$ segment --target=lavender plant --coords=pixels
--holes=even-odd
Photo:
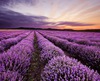
[[[70,57],[62,56],[57,56],[59,57],[55,57],[49,61],[47,65],[45,67],[41,75],[42,78],[41,81],[99,81],[100,79],[100,75],[96,72],[93,71],[95,70],[91,70],[87,67],[81,64],[81,63],[74,59],[68,58]]]
[[[34,33],[31,33],[31,34],[16,45],[12,47],[6,52],[4,52],[4,53],[0,55],[0,73],[1,73],[9,71],[18,72],[21,76],[25,76],[26,73],[29,68],[30,64],[30,59],[31,61],[32,54],[34,51],[33,43],[34,41],[33,42],[34,37],[33,39]]]
[[[41,52],[40,57],[42,62],[47,62],[54,57],[59,56],[65,55],[64,54],[64,53],[61,49],[57,47],[49,41],[43,37],[43,36],[38,33],[37,32],[38,43],[39,47],[41,50]]]
[[[8,69],[8,71],[0,73],[0,81],[23,81],[23,79],[21,78],[23,78],[19,73],[14,71],[9,71]]]
[[[0,41],[5,39],[17,37],[17,36],[25,33],[29,31],[23,31],[25,30],[21,31],[23,30],[18,30],[16,31],[0,31]]]
[[[11,38],[0,41],[0,52],[4,52],[3,51],[11,46],[16,44],[28,35],[30,33],[24,33],[26,34],[22,34],[14,38]]]
[[[83,62],[89,66],[90,66],[95,69],[99,71],[100,65],[100,48],[99,47],[91,46],[87,46],[81,45],[74,43],[72,43],[66,40],[62,39],[61,39],[57,37],[45,35],[43,35],[58,46],[60,47],[71,54],[71,56],[75,57]]]

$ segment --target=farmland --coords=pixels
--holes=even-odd
[[[0,31],[0,81],[100,81],[100,33],[98,32],[86,32],[66,31],[60,31],[40,30],[7,30],[9,31],[5,30],[4,31]]]

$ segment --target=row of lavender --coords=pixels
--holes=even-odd
[[[37,33],[36,34],[38,39],[38,43],[41,53],[40,51],[40,55],[41,59],[40,59],[43,64],[45,64],[45,66],[41,73],[41,81],[99,81],[100,79],[100,75],[96,72],[93,71],[95,70],[91,70],[87,67],[76,60],[77,59],[70,58],[67,56],[65,56],[65,54],[61,49],[57,47],[52,43],[42,36],[41,34]]]
[[[51,41],[56,45],[60,47],[64,50],[70,53],[71,56],[76,58],[90,67],[95,68],[93,69],[98,70],[99,73],[100,63],[100,48],[93,46],[89,46],[81,45],[67,41],[68,40],[61,39],[57,37],[44,34],[43,33],[44,37],[45,37]]]
[[[17,44],[19,42],[29,34],[29,32],[25,32],[25,33],[19,35],[15,37],[10,38],[1,40],[0,43],[0,52],[2,52],[8,49],[13,45]]]
[[[22,31],[18,30],[14,31],[9,30],[5,31],[7,30],[0,30],[0,41],[4,39],[6,39],[18,36],[19,35],[26,32],[27,31]]]
[[[55,35],[55,36],[62,36],[62,37],[73,38],[73,39],[77,39],[78,40],[78,39],[83,39],[83,40],[90,40],[91,42],[100,42],[100,33],[98,32],[55,31],[54,33],[53,31],[43,31],[44,32],[51,35]],[[40,32],[40,31],[39,31]],[[42,32],[42,31],[41,32]]]
[[[35,42],[33,40],[34,36],[34,32],[31,33],[25,38],[20,42],[17,44],[11,47],[8,51],[1,54],[0,55],[0,81],[24,81],[26,77],[27,71],[29,69],[30,63],[31,58],[34,51],[33,43]]]
[[[44,32],[42,31],[42,33],[48,34],[48,35],[52,35],[60,38],[68,40],[69,42],[74,42],[78,44],[87,45],[87,46],[97,46],[100,47],[100,33],[94,33],[94,32],[85,32],[85,33],[84,32],[65,32],[65,31],[61,32],[61,31],[55,31],[56,32],[46,31],[46,32]],[[40,31],[41,32],[41,31]]]
[[[75,42],[75,43],[84,45],[89,46],[95,46],[100,47],[100,42],[91,42],[90,40],[86,39],[82,39],[78,38],[78,39],[73,38],[69,38],[60,36],[57,36],[57,37],[68,40],[70,42]]]
[[[100,75],[96,72],[94,70],[90,70],[90,69],[79,62],[76,59],[70,58],[67,56],[65,56],[65,54],[60,48],[56,47],[53,43],[49,41],[40,34],[38,33],[36,33],[36,35],[38,39],[38,41],[37,41],[41,52],[40,53],[40,57],[41,63],[43,63],[45,65],[43,71],[42,69],[41,77],[41,81],[86,81],[84,80],[91,81],[99,81],[100,79]],[[16,45],[13,46],[8,50],[0,55],[0,81],[25,81],[26,76],[27,72],[28,68],[29,70],[30,62],[31,58],[34,51],[33,42],[34,44],[34,34],[33,32],[29,34],[29,32],[25,34],[27,37],[22,39],[20,43],[19,41]],[[16,39],[17,41],[17,38]],[[58,42],[57,43],[58,45]]]

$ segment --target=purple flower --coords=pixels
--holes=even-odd
[[[81,64],[81,63],[74,59],[72,59],[68,57],[64,56],[57,56],[59,57],[55,57],[49,61],[47,65],[45,67],[41,75],[42,79],[41,81],[98,81],[100,80],[100,76],[97,72],[93,72],[95,71],[89,69],[89,68]]]
[[[40,52],[41,50],[40,55],[41,59],[39,59],[43,62],[47,62],[54,57],[61,56],[65,55],[64,54],[64,53],[61,49],[57,47],[45,38],[41,35],[38,33],[36,34],[38,39],[37,38],[39,47],[41,49]]]
[[[13,46],[8,50],[7,51],[7,52],[2,53],[0,56],[0,72],[1,74],[8,71],[17,72],[21,75],[24,76],[25,76],[26,73],[29,68],[32,55],[34,51],[33,42],[34,44],[34,40],[33,36],[34,38],[34,33],[30,33],[27,37],[17,44]],[[16,81],[12,79],[14,77],[11,78],[10,76],[11,80],[12,81]],[[7,78],[5,74],[4,77],[5,75],[5,80]],[[21,81],[23,80],[18,80]]]
[[[86,65],[90,66],[95,69],[99,71],[100,65],[100,48],[95,46],[92,46],[80,45],[74,42],[70,42],[66,40],[53,36],[50,36],[43,34],[44,36],[45,37],[55,44],[56,45],[60,47],[64,50],[70,53],[72,57],[74,57],[78,59],[82,62],[86,63]]]
[[[13,71],[9,71],[8,69],[8,71],[0,73],[0,81],[23,81],[23,77],[17,72]]]

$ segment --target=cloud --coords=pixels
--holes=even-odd
[[[91,26],[95,24],[89,24],[76,22],[58,22],[57,26],[58,25],[62,25],[75,26]]]
[[[44,26],[49,24],[51,24],[47,22],[44,20],[49,19],[47,17],[43,16],[30,16],[24,15],[20,13],[9,10],[3,8],[1,9],[0,10],[0,28],[11,28],[15,27],[24,26],[25,28],[25,26],[29,27],[27,26],[34,27],[39,27]]]
[[[10,5],[14,5],[18,3],[26,4],[33,5],[37,4],[39,0],[27,0],[29,1],[25,0],[0,0],[0,6],[4,6],[7,5],[5,6]]]
[[[10,0],[0,0],[0,6],[7,5],[9,1]]]
[[[91,26],[95,24],[90,24],[75,22],[55,22],[57,23],[51,22],[50,22],[45,21],[49,19],[50,18],[43,16],[30,16],[24,15],[20,13],[9,10],[5,8],[1,8],[0,11],[0,28],[11,28],[22,27],[26,27],[41,28],[54,28],[58,26],[64,25],[71,26]]]
[[[5,8],[1,8],[0,11],[0,28],[11,28],[22,27],[26,27],[41,28],[57,28],[55,27],[64,25],[71,26],[91,26],[95,24],[90,24],[75,22],[48,22],[46,21],[50,18],[43,16],[32,16],[24,15],[20,13],[9,10]]]

